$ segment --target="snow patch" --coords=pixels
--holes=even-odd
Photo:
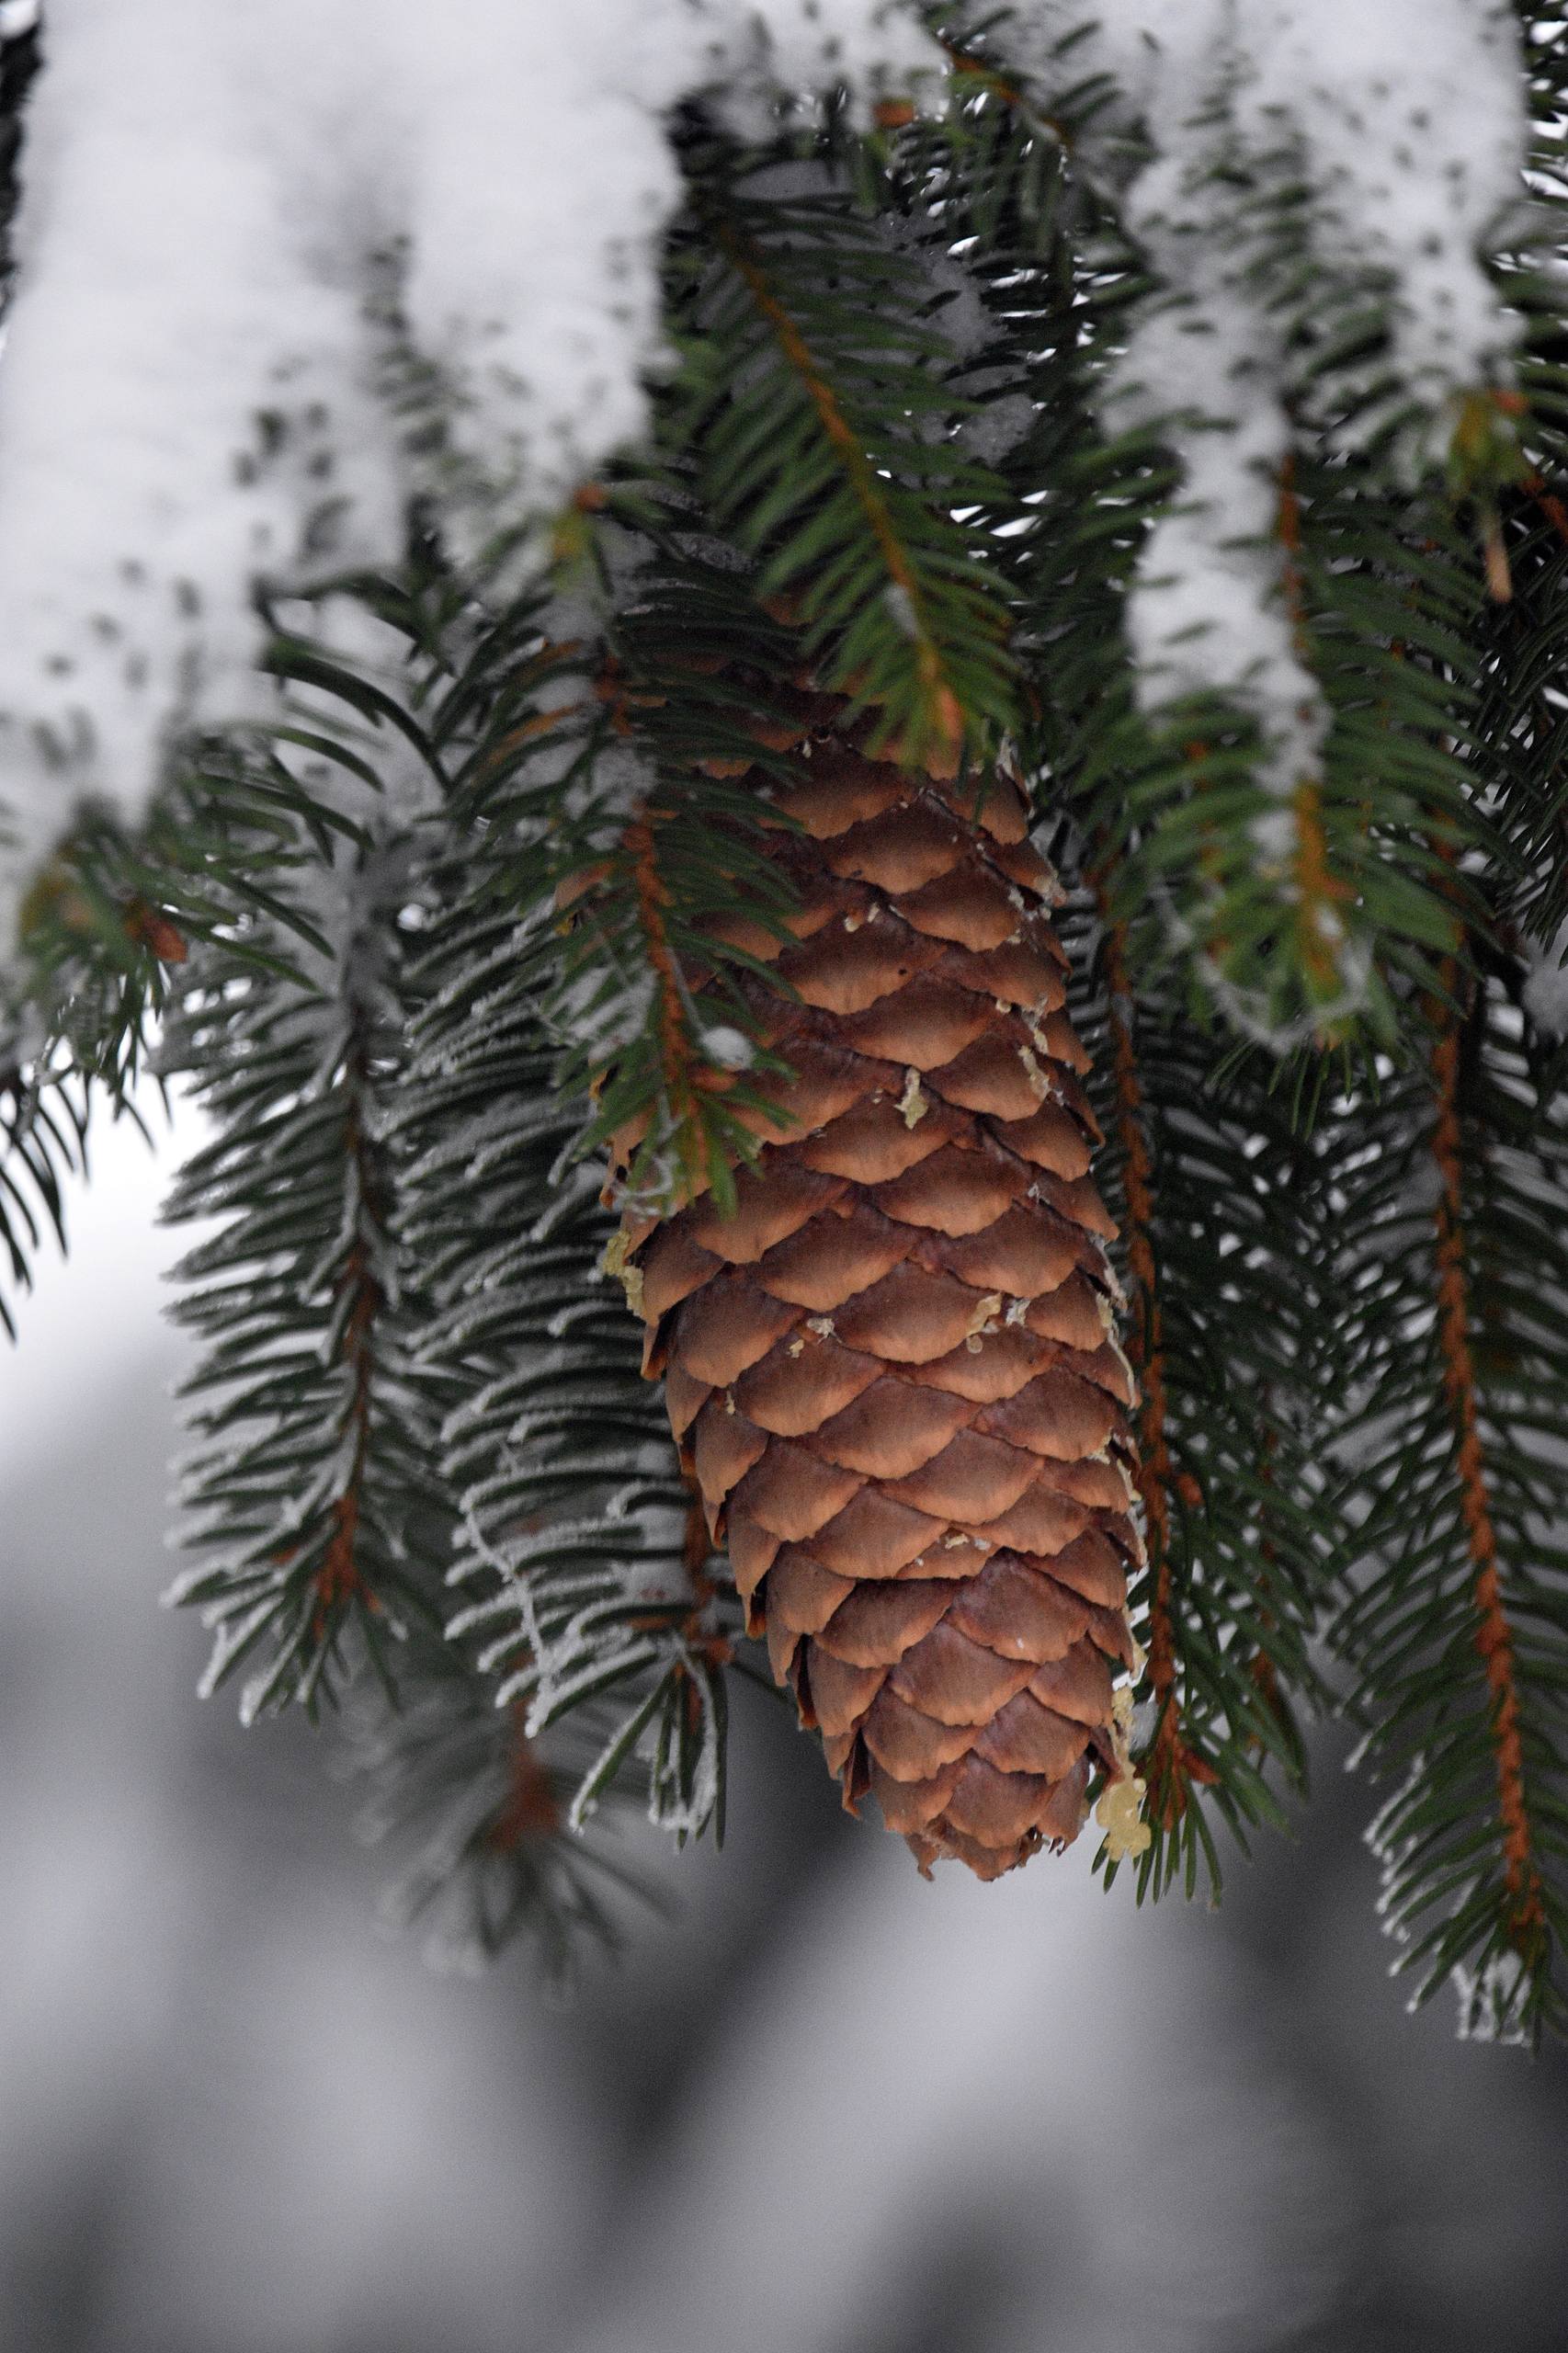
[[[1529,938],[1524,948],[1529,969],[1522,992],[1524,1006],[1535,1027],[1547,1037],[1557,1040],[1568,1036],[1568,924],[1562,925],[1548,945]]]
[[[1287,870],[1298,845],[1290,796],[1319,774],[1329,710],[1299,647],[1284,501],[1294,418],[1346,448],[1386,443],[1408,479],[1444,455],[1466,394],[1507,385],[1517,325],[1484,267],[1483,256],[1521,227],[1528,123],[1514,12],[1489,0],[1108,0],[1090,16],[1079,0],[1044,0],[1012,21],[1012,42],[1043,96],[1103,74],[1112,95],[1074,143],[1074,165],[1111,193],[1156,282],[1130,317],[1125,348],[1108,386],[1107,422],[1114,429],[1153,428],[1181,461],[1181,491],[1145,542],[1127,613],[1141,702],[1153,710],[1187,695],[1217,690],[1257,722],[1265,747],[1260,777],[1282,805],[1257,826],[1259,864]],[[1324,346],[1342,314],[1374,304],[1388,321],[1385,350],[1323,368]]]
[[[446,423],[438,482],[455,535],[472,554],[494,527],[548,508],[644,424],[643,375],[660,359],[657,252],[681,186],[665,125],[681,97],[708,90],[738,124],[762,127],[778,98],[846,80],[862,97],[937,83],[942,57],[905,6],[869,0],[593,0],[559,11],[493,0],[251,0],[242,7],[189,0],[53,0],[26,124],[17,286],[0,376],[0,779],[11,852],[0,879],[0,956],[14,938],[17,895],[88,793],[135,820],[157,779],[172,729],[253,717],[267,706],[250,584],[399,556],[405,494],[423,479],[386,392],[422,383]],[[28,29],[35,11],[8,5],[0,37]]]
[[[592,0],[553,11],[508,0],[53,0],[26,128],[16,289],[0,378],[0,959],[13,939],[17,896],[87,794],[136,819],[178,726],[225,723],[270,709],[249,587],[398,556],[408,491],[434,489],[458,547],[476,558],[547,510],[644,426],[647,374],[661,364],[657,248],[681,189],[666,124],[680,99],[700,92],[741,131],[767,131],[779,101],[845,81],[858,100],[937,89],[944,62],[910,0]],[[1115,196],[1155,276],[1108,391],[1112,425],[1157,426],[1181,459],[1184,493],[1148,540],[1130,610],[1144,702],[1219,688],[1257,719],[1280,804],[1318,768],[1327,712],[1296,644],[1278,505],[1292,415],[1328,415],[1296,335],[1304,309],[1376,295],[1391,332],[1376,379],[1336,365],[1326,380],[1343,438],[1364,444],[1392,430],[1411,469],[1440,451],[1464,394],[1506,381],[1515,330],[1481,258],[1514,223],[1526,131],[1515,19],[1493,0],[1030,0],[1008,42],[1043,96],[1103,74],[1111,96],[1074,147],[1075,162]],[[0,0],[0,38],[32,25],[31,0]],[[441,430],[415,457],[407,426],[435,414]],[[1258,855],[1280,861],[1284,830],[1272,823]]]

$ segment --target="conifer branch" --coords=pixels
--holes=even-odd
[[[401,1665],[396,1705],[379,1688],[359,1688],[345,1711],[345,1765],[362,1792],[357,1821],[361,1835],[387,1854],[392,1869],[381,1906],[392,1926],[422,1929],[426,1952],[435,1965],[473,1972],[519,1938],[533,1943],[546,1981],[569,1986],[592,1951],[617,1953],[625,1942],[624,1916],[649,1893],[606,1835],[572,1832],[566,1812],[592,1749],[593,1724],[583,1722],[544,1745],[528,1736],[524,1705],[497,1708],[493,1686],[449,1643],[416,1635]]]
[[[1566,2014],[1559,1970],[1568,1916],[1568,1850],[1557,1801],[1568,1776],[1560,1668],[1568,1626],[1562,1540],[1568,1407],[1556,1352],[1568,1279],[1560,1234],[1564,1146],[1562,1054],[1547,1054],[1518,1016],[1517,972],[1479,977],[1455,960],[1444,999],[1430,999],[1428,1052],[1372,1106],[1342,1107],[1332,1166],[1343,1213],[1340,1332],[1347,1363],[1356,1368],[1338,1438],[1354,1508],[1343,1556],[1346,1597],[1329,1632],[1359,1677],[1356,1701],[1373,1762],[1398,1780],[1369,1834],[1384,1871],[1383,1912],[1422,2000],[1447,1981],[1457,1984],[1465,2032],[1528,2040]]]
[[[672,895],[660,869],[657,831],[670,813],[640,804],[621,836],[620,850],[630,868],[644,955],[653,983],[653,1028],[656,1042],[659,1095],[652,1126],[656,1150],[668,1149],[674,1156],[675,1168],[658,1179],[660,1199],[686,1199],[711,1181],[722,1162],[723,1138],[712,1135],[704,1100],[724,1078],[705,1056],[698,1032],[690,997],[670,941],[668,916]],[[652,1155],[644,1152],[631,1181],[634,1189]]]
[[[1442,1182],[1437,1212],[1438,1281],[1438,1341],[1443,1358],[1443,1387],[1455,1427],[1455,1472],[1460,1481],[1460,1505],[1475,1573],[1476,1643],[1493,1694],[1493,1745],[1497,1752],[1497,1808],[1500,1812],[1509,1928],[1521,1959],[1537,1960],[1545,1920],[1523,1786],[1523,1750],[1518,1734],[1518,1694],[1514,1677],[1514,1640],[1497,1569],[1497,1532],[1493,1525],[1476,1403],[1476,1377],[1469,1337],[1469,1287],[1464,1273],[1464,1181],[1460,1162],[1460,1034],[1453,1021],[1445,1021],[1430,1056],[1438,1108],[1430,1147]],[[1458,964],[1447,968],[1450,992],[1458,985]]]
[[[702,494],[714,520],[758,561],[757,594],[785,602],[819,680],[872,713],[872,743],[899,745],[901,757],[957,759],[963,744],[978,748],[1017,721],[1007,601],[989,550],[955,519],[959,510],[988,505],[996,486],[952,430],[966,405],[953,383],[958,363],[922,273],[856,212],[825,167],[798,172],[799,192],[759,199],[732,172],[699,210],[689,254],[691,338],[685,402],[673,420],[696,454]]]
[[[658,869],[654,832],[661,814],[643,804],[632,817],[622,837],[622,849],[631,861],[647,958],[654,975],[658,1004],[656,1022],[665,1089],[677,1118],[681,1116],[696,1056],[687,1015],[687,995],[670,946],[665,914],[670,895]]]
[[[1297,783],[1290,802],[1293,846],[1290,903],[1300,965],[1312,1000],[1326,1006],[1344,990],[1345,910],[1355,893],[1331,869],[1320,780],[1309,774]],[[1301,572],[1301,517],[1294,454],[1288,453],[1279,469],[1277,530],[1281,551],[1281,591],[1300,658],[1305,666],[1312,661]]]
[[[487,1843],[497,1854],[509,1854],[528,1839],[558,1836],[563,1826],[564,1815],[551,1776],[527,1730],[527,1709],[516,1700],[506,1712],[509,1726],[509,1770],[506,1796],[483,1835]]]
[[[751,1372],[695,1386],[678,1446],[642,1381],[637,1334],[607,1279],[657,1284],[651,1237],[684,1202],[690,1273],[728,1285],[696,1229],[748,1198],[817,1051],[824,1127],[869,943],[856,828],[889,860],[880,939],[903,925],[922,831],[948,846],[976,814],[952,776],[1007,736],[1066,838],[1094,843],[1098,915],[1074,905],[1078,1032],[1098,1057],[1026,1110],[1071,1126],[1074,1165],[1108,1133],[1140,1381],[1150,1721],[1131,1729],[1153,1789],[1137,1890],[1219,1881],[1214,1833],[1278,1820],[1305,1774],[1293,1711],[1323,1698],[1312,1649],[1330,1562],[1341,1574],[1332,1637],[1394,1790],[1375,1828],[1387,1905],[1424,1990],[1452,1978],[1471,2025],[1507,2034],[1568,2017],[1568,1067],[1528,961],[1568,915],[1562,756],[1568,374],[1560,290],[1527,256],[1504,256],[1519,391],[1461,387],[1451,434],[1420,382],[1399,381],[1400,288],[1312,239],[1315,193],[1284,109],[1278,152],[1184,150],[1197,224],[1258,331],[1278,483],[1247,472],[1245,537],[1215,528],[1196,558],[1242,657],[1186,663],[1201,597],[1167,607],[1159,630],[1145,559],[1194,470],[1191,416],[1128,406],[1125,366],[1156,289],[1118,215],[1151,150],[1071,42],[1027,75],[949,43],[955,105],[752,147],[687,108],[675,140],[690,198],[667,249],[666,330],[678,367],[653,393],[645,446],[614,456],[546,527],[551,572],[514,598],[501,584],[528,535],[515,516],[471,578],[434,536],[474,518],[444,399],[393,304],[381,321],[403,417],[429,437],[405,570],[335,584],[381,651],[362,664],[278,626],[278,727],[189,746],[141,831],[92,813],[35,883],[23,959],[24,1068],[0,1070],[0,1255],[25,1282],[36,1246],[59,1226],[91,1090],[118,1103],[168,1004],[168,1064],[191,1074],[218,1138],[185,1176],[175,1216],[223,1222],[187,1263],[182,1314],[203,1351],[189,1390],[204,1524],[180,1595],[208,1609],[248,1711],[347,1693],[375,1827],[404,1847],[398,1907],[464,1955],[523,1930],[559,1973],[580,1944],[614,1945],[629,1880],[607,1835],[636,1805],[681,1839],[722,1825],[726,1682],[742,1616],[690,1474],[710,1450],[737,1471]],[[1096,1512],[1122,1524],[1081,1614],[1110,1782],[1126,1765],[1125,1432],[1074,1459]],[[1015,1204],[1020,1229],[1072,1205],[1103,1395],[1124,1403],[1127,1369],[1099,1342],[1110,1226],[1046,1172]],[[1016,1088],[1034,1017],[957,978],[934,915],[920,1019],[1020,1022],[994,1060]],[[1537,194],[1560,203],[1568,40],[1535,26],[1528,65],[1542,142]],[[867,1101],[892,1156],[934,1116],[896,1033]],[[906,1172],[866,1180],[871,1211],[819,1207],[824,1171],[801,1153],[801,1213],[865,1256]],[[1024,1273],[1005,1306],[980,1279],[960,1374],[1026,1348]],[[857,1690],[855,1644],[823,1643],[796,1686],[824,1722]],[[822,1002],[767,977],[801,972],[812,871],[843,926],[819,947]],[[1038,874],[1020,838],[994,837],[978,895]],[[887,750],[926,767],[918,808],[868,776]],[[1411,420],[1423,413],[1449,461],[1412,487]],[[1090,1760],[1030,1837],[1076,1829]],[[599,1155],[634,1146],[618,1235]],[[836,767],[821,838],[789,813]],[[1305,681],[1312,723],[1245,659],[1261,643],[1287,688]],[[815,1644],[844,1603],[795,1581]],[[924,1576],[866,1579],[918,1611]],[[823,1481],[813,1443],[784,1458],[797,1484]],[[973,1178],[975,1154],[931,1173],[937,1192]],[[653,1317],[649,1360],[694,1292]],[[842,1755],[853,1800],[874,1752]]]
[[[69,1179],[85,1172],[90,1093],[85,1083],[73,1087],[69,1075],[45,1079],[17,1061],[0,1061],[0,1245],[17,1291],[31,1289],[33,1260],[48,1231],[62,1252],[66,1248],[65,1190]],[[14,1342],[17,1329],[5,1289],[0,1289],[0,1329]]]
[[[1106,913],[1110,881],[1103,842],[1096,858],[1096,915],[1084,904],[1071,936],[1085,968],[1074,1017],[1098,1052],[1100,1119],[1114,1149],[1111,1185],[1131,1313],[1128,1349],[1142,1394],[1139,1426],[1148,1563],[1135,1593],[1138,1631],[1148,1651],[1151,1722],[1134,1731],[1134,1763],[1148,1783],[1147,1817],[1154,1837],[1136,1865],[1139,1897],[1221,1876],[1209,1813],[1213,1813],[1244,1847],[1250,1825],[1281,1819],[1276,1782],[1300,1789],[1306,1766],[1290,1700],[1321,1706],[1325,1697],[1307,1648],[1324,1589],[1322,1528],[1330,1512],[1312,1462],[1310,1427],[1319,1360],[1313,1302],[1301,1271],[1311,1261],[1308,1148],[1267,1083],[1267,1066],[1231,1065],[1169,1006],[1135,996],[1123,926]]]
[[[524,1707],[529,1738],[578,1727],[575,1772],[562,1799],[574,1833],[629,1779],[642,1781],[653,1816],[681,1836],[697,1835],[723,1805],[723,1632],[734,1620],[734,1604],[705,1577],[706,1528],[694,1549],[688,1493],[657,1401],[640,1378],[636,1328],[613,1290],[615,1221],[598,1199],[599,1174],[571,1164],[580,1110],[556,1094],[537,976],[519,955],[512,919],[467,895],[461,861],[447,875],[449,914],[428,942],[419,983],[429,1003],[416,1026],[415,1066],[395,1123],[399,1154],[408,1171],[407,1243],[431,1268],[437,1315],[425,1349],[432,1394],[444,1398],[443,1474],[460,1515],[453,1579],[469,1594],[449,1633],[474,1645],[504,1703]]]
[[[1152,1575],[1147,1627],[1148,1675],[1157,1713],[1155,1733],[1145,1757],[1152,1778],[1151,1812],[1164,1828],[1172,1828],[1186,1806],[1171,1595],[1169,1495],[1174,1473],[1165,1434],[1166,1411],[1162,1306],[1151,1236],[1153,1214],[1151,1162],[1143,1129],[1142,1094],[1131,1032],[1131,999],[1122,926],[1107,924],[1103,942],[1108,1028],[1112,1048],[1117,1139],[1122,1156],[1122,1183],[1125,1211],[1121,1240],[1131,1279],[1132,1309],[1129,1352],[1139,1387],[1137,1484],[1143,1510]]]
[[[1026,116],[1030,123],[1046,131],[1070,153],[1074,142],[1071,130],[1062,122],[1038,108],[1021,84],[989,60],[946,37],[942,42],[955,79],[955,94],[960,106],[971,102],[978,93]]]
[[[758,251],[729,222],[721,222],[715,234],[719,244],[747,288],[789,367],[794,371],[843,470],[848,486],[881,556],[901,620],[914,643],[922,705],[916,725],[901,742],[900,757],[922,760],[930,753],[956,758],[964,734],[964,714],[949,678],[943,648],[933,630],[920,574],[896,527],[889,501],[861,442],[847,423],[837,395],[815,359],[803,335],[769,285]]]
[[[370,1434],[370,1401],[374,1376],[377,1318],[384,1303],[366,1236],[357,1230],[349,1244],[341,1273],[337,1357],[348,1384],[344,1426],[345,1467],[341,1486],[327,1505],[327,1543],[313,1578],[317,1608],[312,1631],[318,1643],[329,1639],[328,1631],[357,1605],[374,1610],[378,1604],[362,1574],[358,1545]],[[368,1072],[363,1044],[358,1040],[349,1050],[347,1086],[347,1108],[344,1148],[355,1196],[368,1207],[375,1176],[363,1128],[363,1107]]]
[[[1437,1110],[1430,1145],[1441,1185],[1436,1213],[1439,1352],[1443,1360],[1443,1391],[1452,1417],[1460,1510],[1474,1574],[1475,1642],[1493,1697],[1492,1737],[1494,1749],[1510,1937],[1520,1957],[1532,1968],[1540,1963],[1546,1923],[1526,1795],[1513,1636],[1500,1577],[1498,1540],[1492,1513],[1478,1411],[1474,1363],[1471,1341],[1460,1113],[1460,1030],[1451,1011],[1461,983],[1458,961],[1450,958],[1444,967],[1445,987],[1431,1058]]]
[[[199,1608],[218,1636],[207,1688],[251,1661],[244,1713],[335,1696],[350,1665],[349,1637],[362,1637],[378,1655],[415,1598],[403,1524],[419,1490],[421,1436],[388,1329],[389,1240],[384,1156],[373,1141],[379,1022],[351,982],[323,1038],[318,1006],[244,1005],[207,961],[199,959],[170,1052],[187,1055],[215,1016],[229,1024],[230,1066],[209,1096],[224,1129],[183,1174],[169,1213],[177,1220],[220,1213],[228,1222],[185,1262],[185,1279],[200,1282],[178,1312],[210,1341],[208,1357],[187,1387],[199,1444],[187,1473],[187,1498],[203,1518],[192,1539],[204,1557],[176,1583],[172,1598]]]
[[[1143,1507],[1149,1553],[1146,1637],[1148,1677],[1155,1713],[1153,1734],[1136,1760],[1149,1781],[1149,1820],[1167,1835],[1175,1831],[1187,1809],[1193,1784],[1213,1784],[1217,1770],[1186,1737],[1172,1571],[1171,1498],[1176,1493],[1199,1500],[1196,1482],[1175,1469],[1168,1442],[1165,1351],[1160,1277],[1153,1248],[1154,1209],[1153,1174],[1131,1023],[1134,1017],[1122,926],[1108,922],[1102,938],[1108,1032],[1111,1044],[1117,1141],[1122,1156],[1123,1248],[1131,1280],[1133,1310],[1129,1351],[1140,1390],[1138,1490]]]

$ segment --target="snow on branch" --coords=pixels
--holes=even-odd
[[[1292,449],[1307,434],[1325,434],[1330,448],[1376,454],[1407,480],[1450,457],[1479,397],[1506,392],[1517,328],[1484,264],[1521,226],[1528,126],[1517,20],[1492,0],[1039,0],[1011,19],[1005,39],[1044,95],[1098,86],[1074,142],[1074,164],[1112,197],[1153,281],[1133,308],[1106,405],[1111,428],[1156,428],[1181,462],[1181,489],[1145,542],[1127,617],[1143,707],[1219,690],[1258,723],[1264,747],[1260,777],[1277,803],[1256,822],[1257,854],[1291,892],[1312,855],[1301,812],[1313,809],[1330,711],[1303,646],[1290,517]],[[1326,943],[1341,940],[1342,983],[1354,993],[1356,946],[1329,915]]]
[[[941,54],[896,0],[592,0],[556,9],[516,0],[49,0],[42,70],[28,109],[16,289],[0,379],[0,822],[13,835],[11,893],[0,886],[0,956],[9,951],[18,883],[66,829],[76,796],[88,791],[135,817],[156,779],[171,725],[248,717],[262,695],[250,583],[399,557],[411,468],[389,400],[389,319],[441,401],[456,523],[546,509],[644,422],[643,374],[660,359],[658,242],[681,192],[665,125],[683,97],[709,93],[742,130],[764,131],[777,97],[846,83],[865,99],[937,81]]]
[[[669,130],[680,102],[698,96],[743,135],[768,136],[782,98],[846,85],[857,104],[939,96],[946,61],[912,0],[450,0],[48,1],[24,143],[16,283],[0,378],[0,961],[11,950],[18,895],[86,793],[135,819],[177,726],[246,718],[265,702],[250,587],[399,557],[410,490],[435,494],[460,555],[494,553],[644,428],[647,381],[663,363],[659,249],[682,188]],[[1028,0],[997,37],[1048,104],[1078,95],[1074,163],[1113,198],[1152,271],[1108,392],[1108,423],[1161,429],[1184,465],[1185,492],[1147,540],[1130,620],[1146,702],[1220,688],[1257,721],[1277,808],[1259,820],[1258,853],[1291,884],[1328,719],[1291,610],[1278,524],[1281,470],[1303,428],[1420,467],[1452,446],[1466,401],[1506,390],[1514,332],[1484,260],[1517,227],[1525,121],[1517,28],[1494,0]]]

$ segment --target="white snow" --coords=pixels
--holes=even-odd
[[[171,727],[252,715],[263,703],[250,585],[397,554],[405,494],[433,478],[456,540],[471,556],[548,510],[643,426],[647,376],[661,364],[656,251],[680,188],[665,125],[682,97],[704,91],[743,129],[840,76],[863,106],[880,92],[930,97],[943,62],[908,0],[50,0],[43,70],[28,105],[17,289],[0,371],[0,800],[15,845],[0,864],[0,959],[12,938],[17,895],[87,792],[136,817],[157,777]],[[1115,192],[1161,283],[1138,313],[1111,393],[1112,424],[1161,423],[1186,468],[1185,496],[1150,539],[1131,614],[1145,699],[1220,687],[1258,717],[1281,803],[1318,763],[1325,711],[1295,646],[1275,524],[1290,415],[1314,400],[1288,336],[1301,309],[1267,244],[1269,195],[1304,176],[1312,304],[1393,289],[1393,376],[1412,464],[1440,449],[1461,394],[1506,380],[1513,329],[1478,259],[1499,238],[1521,182],[1523,92],[1510,11],[1478,0],[1109,0],[1082,42],[1057,49],[1086,19],[1083,0],[1029,0],[1007,38],[1043,98],[1100,68],[1119,93],[1078,147],[1079,163]],[[408,451],[409,403],[445,420],[439,460]],[[27,28],[33,9],[5,0],[0,36]],[[1287,830],[1271,822],[1259,858],[1279,861]],[[1373,400],[1353,428],[1363,437],[1390,415]]]
[[[699,1040],[703,1052],[710,1063],[722,1069],[736,1072],[751,1067],[756,1058],[756,1046],[744,1032],[730,1025],[721,1024],[709,1027],[701,1031]]]
[[[1257,721],[1267,746],[1262,779],[1283,804],[1257,823],[1258,861],[1287,878],[1296,845],[1291,795],[1318,774],[1329,712],[1298,645],[1280,529],[1281,472],[1293,443],[1292,418],[1336,426],[1340,442],[1366,447],[1399,418],[1398,458],[1408,475],[1441,456],[1464,394],[1507,384],[1516,328],[1482,262],[1519,222],[1527,125],[1516,19],[1492,0],[1112,0],[1090,16],[1079,0],[1039,0],[1014,19],[1020,52],[1043,92],[1104,73],[1119,94],[1074,148],[1075,163],[1119,196],[1122,217],[1159,282],[1134,314],[1107,404],[1111,427],[1155,426],[1181,460],[1178,500],[1148,538],[1128,613],[1142,701],[1151,710],[1185,694],[1218,689]],[[1331,331],[1338,312],[1372,293],[1390,296],[1391,350],[1377,380],[1339,365],[1314,384],[1298,331]],[[1279,200],[1303,186],[1311,193],[1282,238]],[[1359,951],[1345,938],[1345,979]]]
[[[17,245],[21,270],[0,371],[0,797],[15,843],[0,881],[0,956],[10,945],[17,893],[88,791],[134,817],[146,802],[171,725],[252,715],[261,700],[251,581],[398,555],[410,467],[384,387],[395,361],[388,304],[449,416],[448,516],[470,548],[484,530],[550,506],[643,424],[643,373],[659,359],[656,244],[680,192],[664,123],[680,97],[713,85],[738,118],[844,77],[863,97],[936,85],[942,58],[906,6],[883,0],[584,0],[569,10],[531,0],[50,0],[43,70],[28,106]],[[31,12],[9,7],[0,35],[25,29]]]
[[[1523,1004],[1536,1028],[1550,1039],[1560,1040],[1568,1036],[1568,924],[1562,925],[1549,944],[1527,938],[1524,950],[1529,972],[1523,989]]]

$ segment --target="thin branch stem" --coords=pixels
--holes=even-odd
[[[756,247],[729,222],[719,223],[715,239],[747,290],[788,366],[798,378],[839,461],[881,554],[890,580],[903,600],[915,647],[916,672],[926,703],[926,722],[937,745],[956,754],[963,734],[962,707],[949,679],[942,648],[930,622],[918,573],[909,559],[878,473],[799,326],[772,290]]]
[[[1461,1513],[1474,1576],[1472,1600],[1478,1622],[1473,1638],[1493,1698],[1492,1729],[1512,1942],[1526,1958],[1533,1955],[1546,1927],[1542,1891],[1534,1858],[1525,1786],[1513,1635],[1501,1586],[1498,1548],[1478,1418],[1475,1368],[1470,1339],[1470,1298],[1464,1222],[1460,1110],[1460,1027],[1451,1009],[1460,981],[1459,961],[1449,957],[1442,967],[1444,1003],[1431,1062],[1437,1106],[1430,1147],[1442,1186],[1436,1213],[1439,1347],[1444,1367],[1444,1392],[1453,1424]]]
[[[1142,1118],[1142,1095],[1131,1032],[1131,997],[1127,971],[1125,926],[1111,921],[1105,927],[1103,950],[1115,1095],[1117,1135],[1123,1161],[1124,1243],[1135,1295],[1130,1352],[1140,1388],[1138,1487],[1142,1504],[1153,1573],[1149,1631],[1149,1677],[1157,1709],[1156,1731],[1145,1757],[1152,1814],[1168,1830],[1182,1816],[1187,1802],[1171,1584],[1169,1494],[1173,1469],[1167,1442],[1163,1320],[1158,1274],[1152,1239],[1153,1207],[1152,1162]]]

